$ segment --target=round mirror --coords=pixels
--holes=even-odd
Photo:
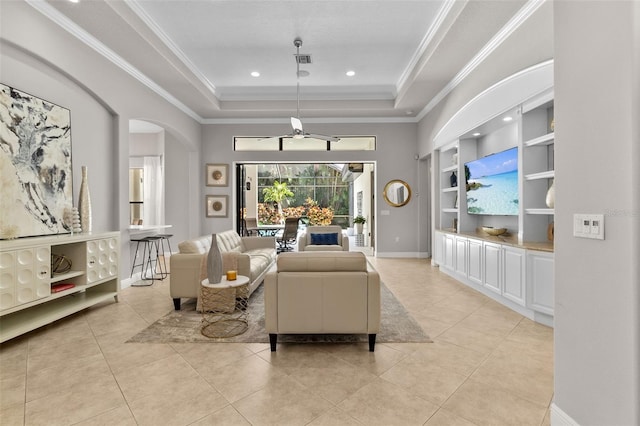
[[[396,207],[400,207],[406,205],[410,201],[411,197],[411,190],[408,184],[400,179],[395,179],[390,181],[386,184],[383,192],[383,196],[386,202],[390,205]]]

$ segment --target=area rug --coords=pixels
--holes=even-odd
[[[268,343],[269,339],[264,327],[264,305],[263,284],[251,296],[249,300],[248,315],[249,328],[244,334],[229,338],[209,338],[200,333],[201,323],[203,316],[195,310],[195,298],[183,303],[181,311],[172,311],[141,332],[131,338],[128,342],[141,343],[187,343],[208,342]],[[415,342],[419,343],[432,342],[430,338],[385,285],[381,282],[381,328],[376,340],[380,343],[402,343]],[[368,335],[332,334],[286,335],[278,334],[278,343],[367,342]]]

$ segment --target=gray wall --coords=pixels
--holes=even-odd
[[[555,405],[580,425],[640,425],[640,271],[640,179],[639,100],[640,2],[567,2],[555,2],[555,132],[556,197],[555,304]],[[580,239],[571,235],[574,213],[605,213],[605,241]]]
[[[343,135],[373,135],[377,137],[377,150],[366,152],[337,151],[333,152],[233,152],[233,136],[264,136],[285,134],[290,131],[290,125],[284,122],[282,124],[257,125],[245,124],[223,124],[205,125],[203,131],[202,159],[201,164],[212,163],[228,163],[248,161],[273,162],[307,162],[311,160],[317,162],[376,161],[376,217],[377,231],[376,248],[381,256],[405,253],[410,256],[417,256],[420,238],[427,238],[416,231],[420,211],[419,194],[415,195],[407,206],[400,208],[390,208],[382,199],[382,190],[385,183],[392,179],[403,179],[413,188],[417,188],[418,176],[418,162],[416,156],[417,125],[413,123],[373,123],[351,124],[329,124],[307,123],[304,130],[315,133]],[[234,223],[232,218],[202,218],[202,233],[218,232],[233,227]],[[206,194],[215,195],[229,195],[231,201],[235,195],[233,191],[235,176],[228,188],[214,188],[202,186],[202,201]],[[390,210],[390,215],[380,216],[380,209]]]
[[[168,103],[127,74],[35,10],[25,2],[2,1],[0,17],[0,49],[1,53],[0,70],[2,82],[70,109],[72,124],[72,154],[75,200],[80,186],[80,166],[88,165],[94,232],[122,230],[121,259],[129,259],[130,246],[128,236],[129,209],[128,205],[129,119],[135,118],[157,123],[166,129],[165,138],[179,141],[183,150],[198,153],[201,138],[199,123]],[[121,277],[129,277],[129,265],[122,264]],[[186,179],[182,184],[181,192],[190,187]],[[188,224],[188,216],[182,216],[181,220]]]

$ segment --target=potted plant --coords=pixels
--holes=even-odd
[[[354,218],[353,223],[355,224],[356,234],[362,234],[363,230],[363,224],[366,223],[366,219],[363,216],[359,215]]]

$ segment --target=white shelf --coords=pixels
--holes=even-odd
[[[529,180],[528,181],[532,180],[547,179],[553,178],[555,177],[555,173],[554,169],[549,171],[540,172],[538,173],[528,174],[524,176],[525,180]]]
[[[458,165],[456,164],[442,169],[443,174],[444,173],[457,171],[458,167]]]
[[[526,214],[535,215],[554,215],[554,209],[546,208],[529,208],[524,210]]]
[[[554,143],[554,132],[552,132],[530,140],[524,142],[525,147],[540,146],[549,145]]]
[[[2,326],[0,329],[0,341],[3,342],[23,334],[36,328],[43,326],[101,302],[118,296],[116,291],[111,292],[86,292],[69,295],[29,309],[24,309],[13,314],[2,317]]]
[[[451,192],[456,192],[458,191],[458,187],[456,186],[457,187],[452,187],[442,188],[442,192],[444,193]]]
[[[54,274],[54,275],[51,279],[51,283],[55,283],[66,280],[76,277],[84,275],[86,273],[83,271],[71,271],[66,273],[60,274]]]
[[[444,208],[443,207],[442,212],[449,213],[458,213],[458,209],[456,208]]]

